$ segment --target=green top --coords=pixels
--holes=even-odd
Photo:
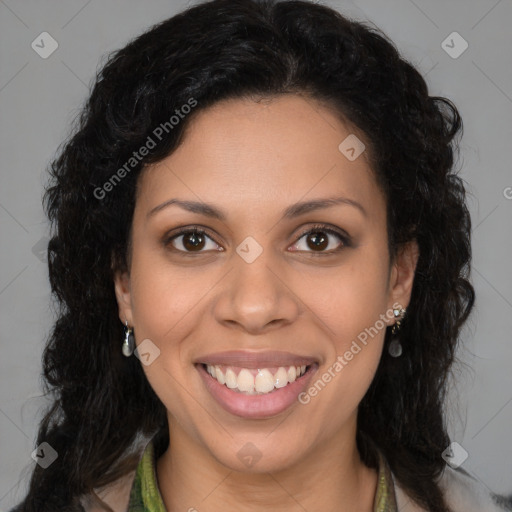
[[[167,512],[161,495],[158,488],[156,474],[155,455],[153,443],[149,442],[145,450],[137,468],[135,478],[131,490],[128,512]],[[378,483],[374,503],[373,512],[397,512],[396,500],[393,481],[389,467],[382,455],[379,453]]]

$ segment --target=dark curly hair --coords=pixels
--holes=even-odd
[[[195,114],[222,100],[234,98],[273,97],[283,94],[302,94],[325,105],[358,128],[369,142],[375,176],[386,198],[389,247],[393,258],[405,243],[416,239],[420,252],[408,312],[400,331],[405,353],[397,359],[383,355],[373,381],[359,407],[357,442],[364,463],[375,467],[374,444],[384,454],[399,483],[417,503],[434,512],[449,511],[437,482],[445,464],[441,454],[450,443],[443,414],[445,394],[460,330],[474,304],[474,290],[468,279],[471,256],[470,225],[463,182],[453,171],[457,138],[463,127],[458,111],[448,99],[429,96],[425,80],[384,35],[370,25],[350,20],[330,8],[305,1],[249,0],[214,0],[194,6],[158,24],[107,58],[71,135],[49,168],[50,176],[43,203],[53,229],[48,251],[50,284],[60,309],[43,353],[44,392],[53,399],[40,424],[36,443],[48,442],[60,456],[47,470],[35,466],[22,510],[26,512],[82,511],[80,497],[106,486],[135,469],[141,453],[141,439],[153,437],[159,447],[169,442],[166,410],[150,386],[137,358],[124,358],[120,350],[123,333],[113,286],[114,272],[129,268],[130,234],[138,177],[147,164],[158,162],[176,150]],[[105,195],[100,190],[146,141],[156,128],[192,99],[198,103],[178,125],[165,129],[160,141]],[[384,347],[391,341],[387,331]]]

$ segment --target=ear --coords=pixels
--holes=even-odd
[[[124,325],[127,320],[129,326],[133,326],[133,319],[131,301],[131,286],[129,273],[126,271],[116,271],[114,275],[115,292],[119,310],[119,318]]]
[[[409,305],[413,285],[416,267],[419,256],[419,249],[416,241],[412,241],[403,245],[398,251],[390,273],[390,302],[387,307],[391,308],[398,303],[401,307],[405,308]]]

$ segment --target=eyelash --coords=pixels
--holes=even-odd
[[[293,245],[294,245],[306,235],[317,232],[325,233],[337,236],[341,240],[341,245],[334,250],[326,251],[302,251],[298,250],[293,252],[308,252],[315,256],[323,256],[335,254],[346,248],[351,246],[351,241],[349,236],[342,232],[322,224],[318,224],[308,227],[306,230],[302,231]],[[166,247],[170,246],[172,251],[188,255],[200,254],[207,251],[183,251],[172,246],[171,242],[175,239],[185,234],[192,234],[205,235],[212,240],[218,245],[220,245],[207,231],[196,226],[181,228],[171,236],[166,236],[163,241]]]

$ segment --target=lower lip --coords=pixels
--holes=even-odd
[[[266,394],[256,395],[248,395],[232,390],[209,375],[205,368],[202,364],[197,364],[196,366],[208,390],[219,405],[232,414],[241,417],[249,419],[257,419],[268,418],[279,414],[298,402],[298,395],[306,389],[312,377],[319,367],[315,364],[310,366],[304,375],[283,387]]]

